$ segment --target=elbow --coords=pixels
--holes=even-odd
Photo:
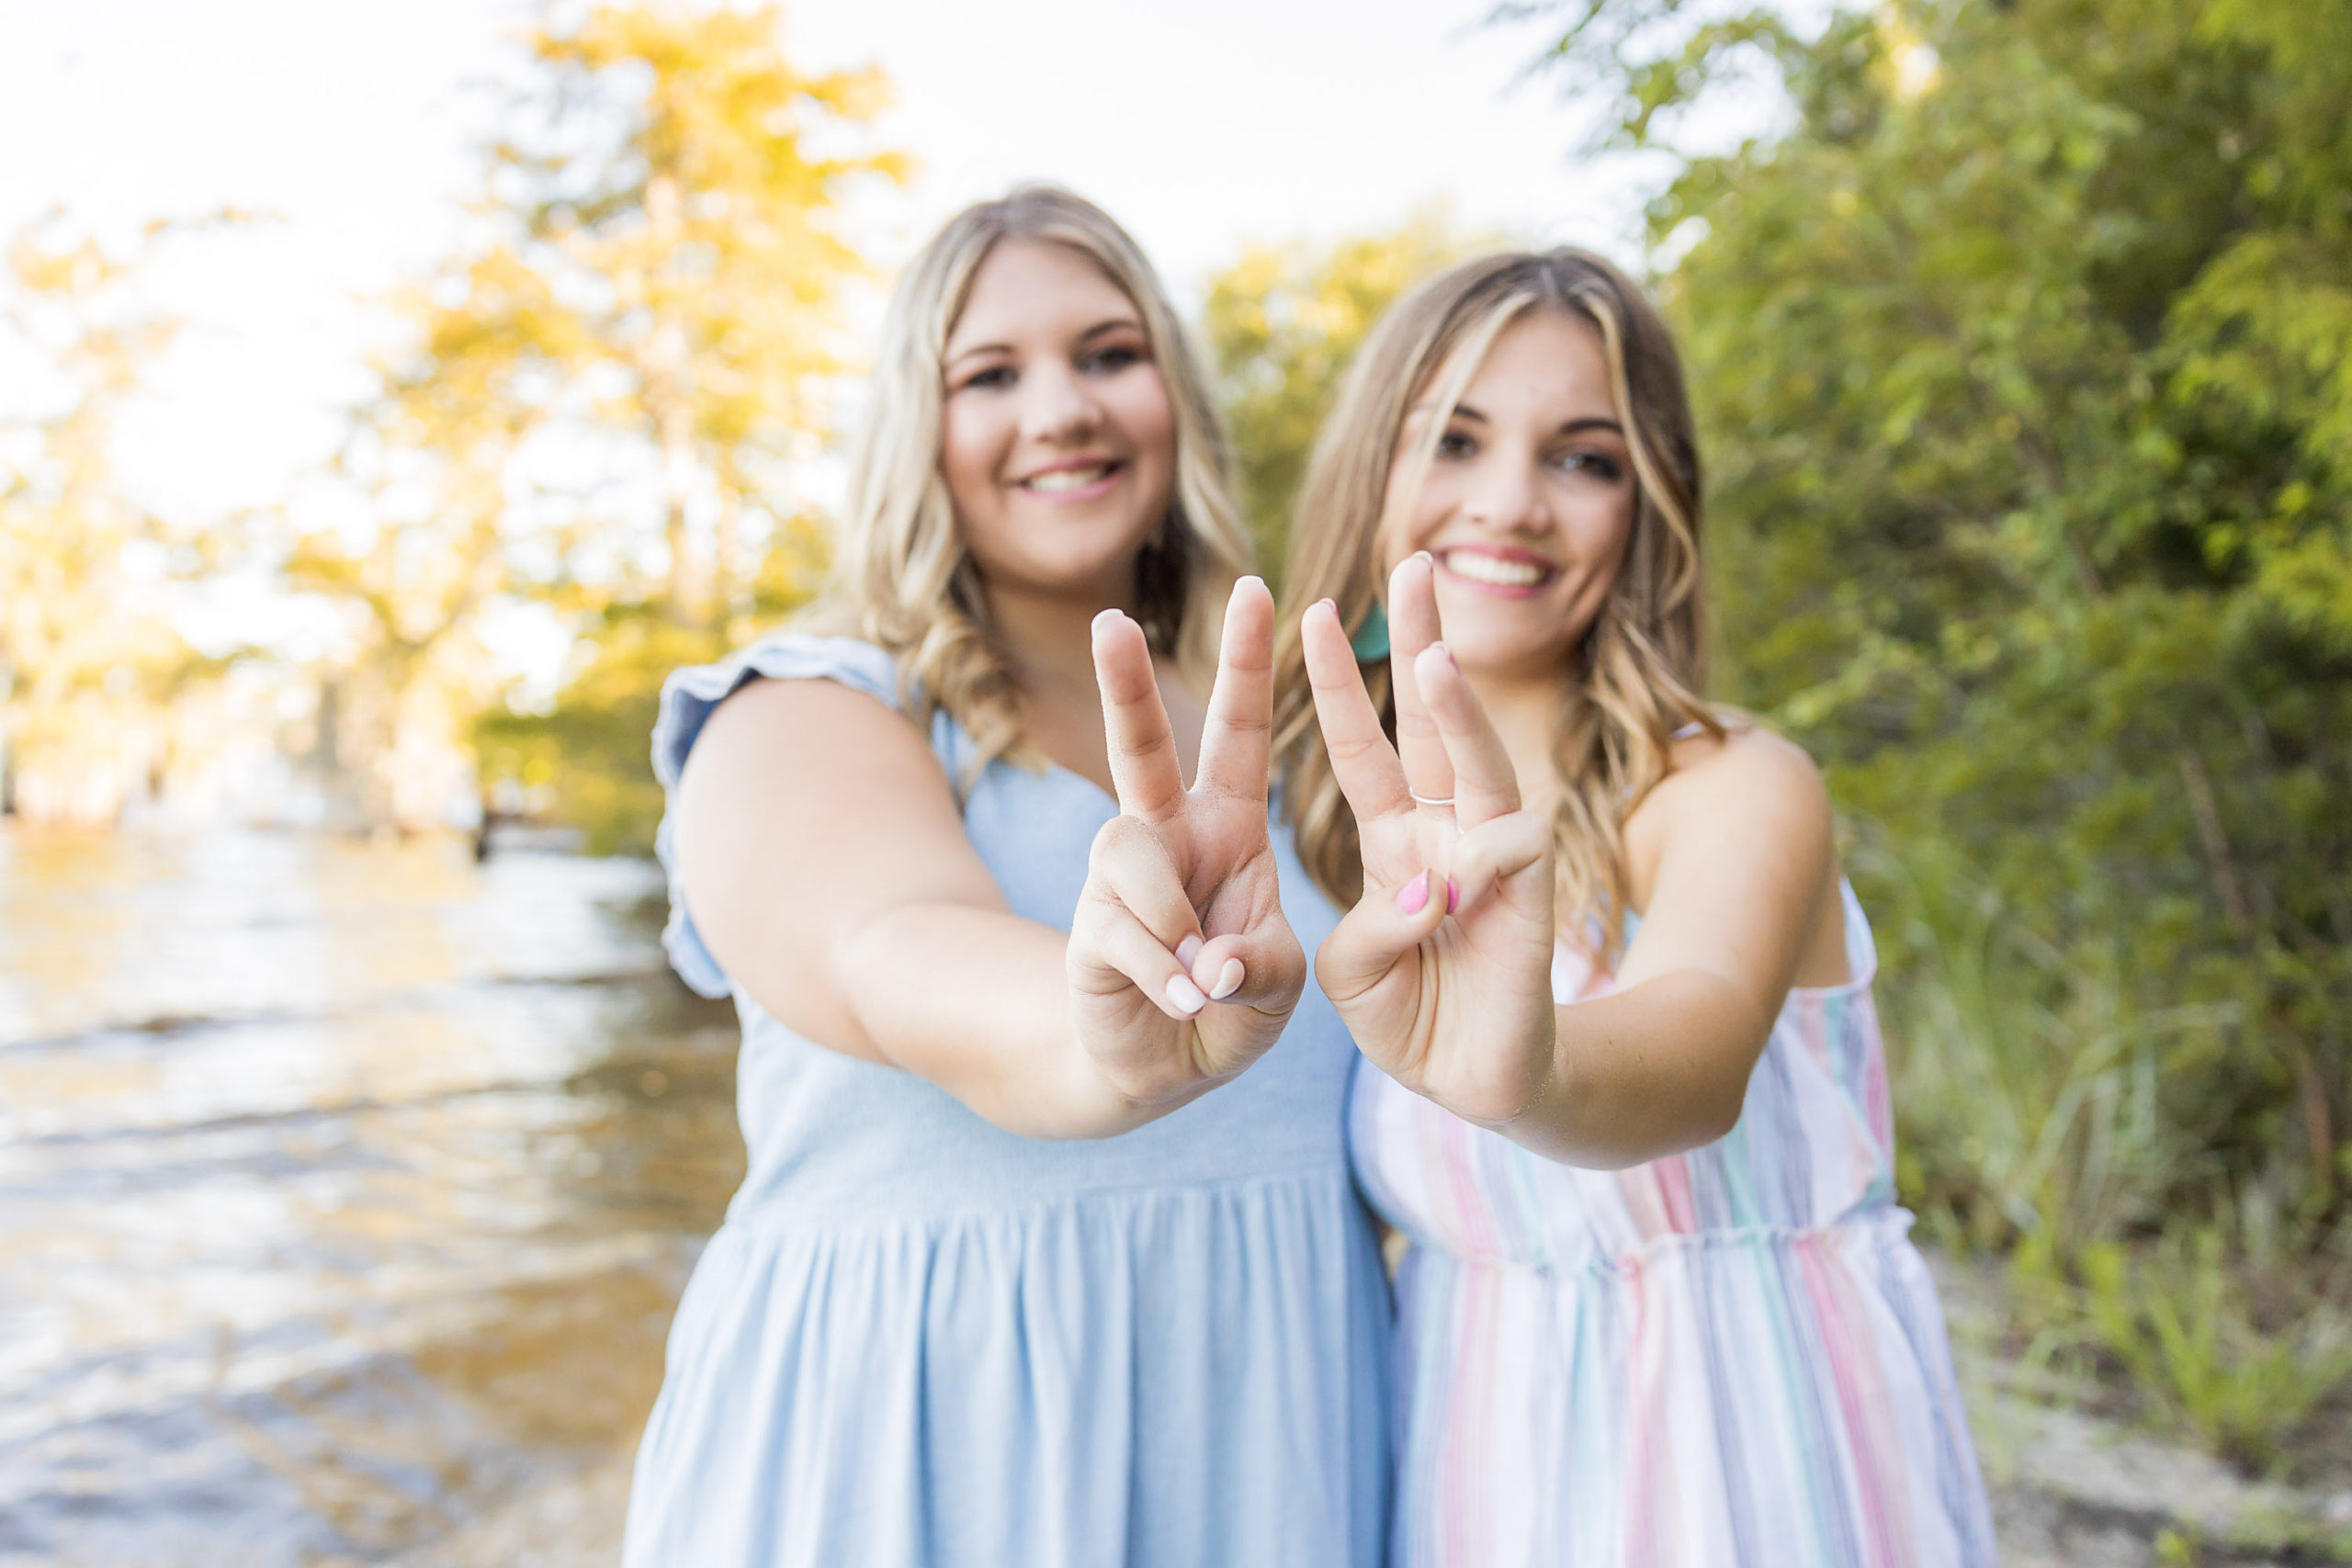
[[[1694,1088],[1689,1102],[1689,1121],[1678,1147],[1667,1152],[1681,1153],[1720,1141],[1731,1134],[1743,1116],[1749,1085],[1756,1066],[1770,1037],[1772,1020],[1768,1018],[1747,1030],[1742,1046]]]
[[[1693,1135],[1685,1149],[1695,1148],[1717,1142],[1728,1136],[1736,1126],[1744,1111],[1747,1074],[1742,1073],[1736,1083],[1725,1085],[1708,1097],[1705,1104],[1700,1107]]]
[[[1755,1045],[1687,1079],[1677,1093],[1668,1114],[1647,1122],[1649,1135],[1610,1151],[1616,1156],[1602,1162],[1606,1168],[1626,1168],[1699,1149],[1730,1136],[1744,1114],[1749,1084],[1764,1037],[1760,1033]]]
[[[1733,1092],[1703,1091],[1688,1095],[1663,1124],[1652,1121],[1646,1134],[1597,1140],[1561,1156],[1566,1163],[1599,1170],[1626,1170],[1701,1148],[1727,1137],[1737,1124],[1744,1108],[1745,1081]]]
[[[1714,1143],[1730,1135],[1743,1116],[1750,1081],[1777,1019],[1754,1009],[1742,1010],[1753,1013],[1740,1032],[1738,1047],[1729,1052],[1692,1095],[1690,1136],[1679,1152]]]

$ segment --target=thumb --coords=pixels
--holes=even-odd
[[[1368,887],[1360,901],[1340,921],[1318,950],[1316,965],[1318,983],[1335,1006],[1352,1001],[1388,976],[1404,955],[1414,951],[1433,933],[1447,913],[1449,896],[1445,883],[1427,870],[1395,889]]]

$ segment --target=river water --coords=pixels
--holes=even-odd
[[[730,1098],[736,1032],[731,1010],[694,998],[669,976],[659,951],[660,880],[647,863],[514,850],[480,865],[453,840],[382,845],[289,833],[74,837],[0,834],[0,1564],[573,1564],[613,1561],[632,1445],[659,1383],[662,1339],[690,1262],[741,1173]]]

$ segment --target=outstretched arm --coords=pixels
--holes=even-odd
[[[1607,1168],[1640,1163],[1720,1137],[1738,1117],[1748,1077],[1818,922],[1837,916],[1827,798],[1809,761],[1793,746],[1757,730],[1694,745],[1628,822],[1627,845],[1647,894],[1642,927],[1608,997],[1561,1006],[1551,998],[1549,966],[1555,940],[1552,825],[1524,809],[1510,760],[1469,683],[1441,642],[1428,564],[1409,558],[1392,574],[1390,598],[1398,746],[1388,744],[1335,614],[1327,604],[1309,610],[1302,633],[1317,710],[1335,773],[1359,821],[1365,893],[1317,954],[1317,976],[1365,1054],[1401,1083],[1460,1115],[1562,1163]],[[1456,908],[1445,908],[1448,879],[1460,888]]]
[[[1199,806],[1177,780],[1177,807],[1155,827],[1124,814],[1101,833],[1070,935],[1013,915],[968,840],[949,784],[915,727],[875,700],[826,681],[757,682],[722,705],[700,736],[679,786],[677,845],[685,896],[703,938],[738,988],[790,1028],[837,1051],[918,1073],[1006,1129],[1041,1137],[1109,1136],[1162,1115],[1245,1066],[1281,1030],[1303,980],[1304,964],[1271,896],[1272,867],[1264,841],[1263,763],[1258,765],[1257,854],[1233,822],[1240,807]],[[1214,756],[1232,753],[1217,716],[1246,724],[1266,699],[1247,668],[1272,628],[1261,585],[1238,592],[1204,747],[1203,786]],[[1155,692],[1146,713],[1113,714],[1114,774],[1159,789],[1176,767]],[[1109,711],[1114,687],[1130,695],[1136,659],[1148,683],[1148,652],[1114,625],[1098,630],[1096,655]]]
[[[684,770],[675,809],[683,887],[700,935],[737,988],[790,1029],[845,1055],[902,1067],[940,1085],[992,1122],[1031,1135],[1072,1135],[1114,1128],[1116,1108],[1105,1086],[1091,1080],[1069,1025],[1062,933],[1014,916],[965,834],[954,795],[931,750],[912,725],[875,699],[827,681],[762,681],[737,692],[712,715]]]
[[[1727,1134],[1741,1113],[1749,1079],[1808,947],[1839,942],[1842,926],[1830,803],[1816,769],[1800,749],[1767,732],[1743,728],[1724,740],[1686,743],[1687,759],[1638,808],[1626,835],[1646,897],[1641,925],[1607,996],[1557,1009],[1557,1070],[1512,1137],[1537,1152],[1571,1163],[1608,1168],[1635,1164],[1710,1142]]]

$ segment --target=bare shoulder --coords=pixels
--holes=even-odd
[[[1672,792],[1716,806],[1732,797],[1751,798],[1760,795],[1774,804],[1795,807],[1815,806],[1826,816],[1829,809],[1829,795],[1818,767],[1803,747],[1742,712],[1723,710],[1725,730],[1721,739],[1700,733],[1673,742],[1669,773],[1653,795]]]
[[[1723,737],[1700,735],[1675,743],[1669,774],[1639,804],[1625,826],[1629,867],[1640,907],[1666,888],[1681,909],[1703,910],[1732,968],[1763,977],[1775,1011],[1788,984],[1836,984],[1849,978],[1842,906],[1835,896],[1838,874],[1833,807],[1821,770],[1802,747],[1745,715],[1724,711]]]
[[[684,897],[702,941],[733,984],[789,1029],[851,1055],[885,1059],[860,1022],[833,967],[836,942],[878,913],[914,902],[1001,908],[1001,894],[967,838],[950,782],[916,725],[875,696],[825,679],[762,679],[737,690],[712,713],[687,759],[672,807],[676,853]]]
[[[1673,742],[1669,772],[1636,807],[1625,824],[1628,847],[1635,862],[1652,863],[1668,841],[1688,838],[1713,842],[1760,838],[1784,846],[1804,859],[1826,863],[1834,852],[1834,817],[1831,800],[1820,770],[1804,749],[1747,715],[1725,709],[1724,736],[1694,735]]]
[[[711,715],[686,761],[673,809],[689,885],[749,881],[763,898],[806,881],[827,888],[836,903],[889,868],[902,877],[925,856],[961,863],[973,858],[952,784],[925,738],[910,719],[868,694],[826,679],[763,679],[737,690]]]
[[[910,787],[935,786],[944,797],[953,795],[925,738],[907,717],[868,694],[828,679],[761,679],[748,683],[728,697],[709,716],[686,761],[680,785],[688,796],[733,784],[759,788],[774,799],[779,791],[789,795],[802,781],[811,784],[854,776],[871,784],[877,776],[900,775]]]

